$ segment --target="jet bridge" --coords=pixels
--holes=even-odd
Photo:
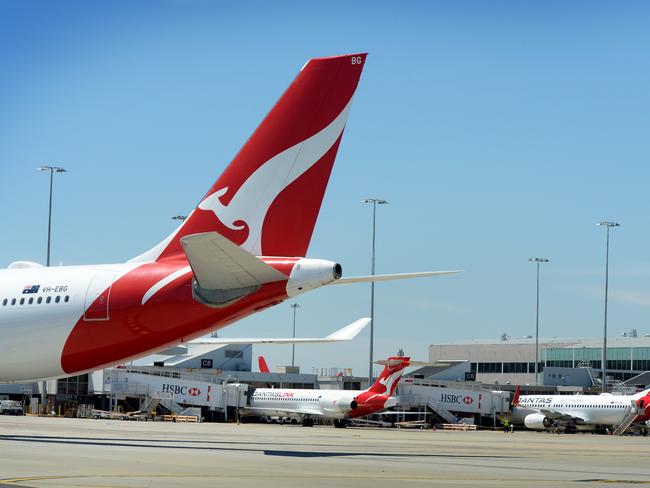
[[[495,416],[509,411],[510,405],[510,393],[502,391],[492,391],[477,383],[463,382],[434,381],[415,378],[405,378],[398,388],[398,402],[400,409],[421,410],[427,410],[435,414],[448,423],[455,423],[464,418],[472,417],[477,420],[483,417],[495,418]]]
[[[104,385],[104,390],[114,401],[123,400],[128,397],[140,399],[140,410],[152,409],[160,404],[172,412],[177,413],[183,410],[184,406],[191,407],[202,407],[222,412],[228,407],[238,408],[246,405],[248,401],[249,385],[239,383],[225,382],[215,375],[206,374],[188,373],[180,371],[171,371],[165,368],[147,367],[128,367],[126,368],[114,368],[106,370]]]

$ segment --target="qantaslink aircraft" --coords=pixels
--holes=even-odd
[[[365,390],[288,389],[280,388],[256,388],[250,397],[250,405],[242,409],[242,415],[300,417],[304,426],[313,426],[314,419],[318,418],[333,419],[335,427],[345,427],[347,419],[358,418],[380,412],[396,405],[397,399],[393,395],[405,368],[411,365],[410,357],[394,356],[376,363],[384,365],[384,369],[373,385]],[[260,356],[260,364],[268,373],[268,367],[264,359]]]
[[[156,246],[125,263],[77,266],[46,267],[32,262],[15,262],[0,272],[0,381],[9,382],[73,375],[124,362],[203,335],[259,311],[323,285],[395,279],[449,273],[435,272],[350,278],[342,278],[341,265],[332,261],[305,257],[365,60],[366,53],[311,59],[193,211],[175,231]]]

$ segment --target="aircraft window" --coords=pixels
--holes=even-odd
[[[25,301],[24,297],[23,299],[22,297],[20,300],[20,305],[23,305]]]
[[[64,300],[66,303],[69,302],[69,297],[70,299],[69,295],[66,295],[64,298]]]
[[[16,300],[14,297],[11,301],[11,305],[15,305],[16,304]]]
[[[37,299],[37,303],[40,304],[42,303],[42,297],[38,297]]]
[[[51,296],[47,296],[46,300],[46,304],[47,303],[49,304],[51,301]]]
[[[61,297],[57,295],[55,298],[55,302],[58,303],[60,302],[60,299]]]
[[[8,302],[8,299],[5,298],[3,301],[3,306],[6,306]]]
[[[34,299],[32,298],[34,297],[30,297],[28,301],[28,302],[30,305],[33,304]]]

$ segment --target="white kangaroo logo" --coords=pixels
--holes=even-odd
[[[379,379],[379,383],[385,387],[385,391],[390,393],[392,389],[394,383],[401,377],[402,373],[402,368],[398,369],[400,370],[394,372],[388,376],[383,378]]]
[[[250,228],[246,241],[240,246],[254,255],[262,255],[261,242],[262,226],[270,205],[284,189],[308,170],[330,150],[343,131],[352,102],[351,98],[347,105],[329,125],[314,135],[276,155],[258,168],[242,185],[227,206],[223,205],[219,199],[228,192],[228,186],[218,190],[203,200],[197,208],[212,211],[225,226],[233,230],[243,230],[246,225],[234,225],[238,221],[243,221]]]

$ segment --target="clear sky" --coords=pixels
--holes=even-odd
[[[286,2],[185,0],[91,2],[0,1],[0,205],[3,215],[0,266],[21,259],[45,262],[48,177],[35,169],[42,164],[59,164],[70,171],[56,178],[52,260],[56,264],[120,263],[151,247],[174,229],[173,215],[188,213],[211,185],[309,57],[368,51],[369,55],[309,252],[310,256],[340,261],[347,276],[369,273],[371,210],[359,201],[372,195],[391,202],[378,211],[377,273],[463,268],[463,275],[377,285],[376,357],[384,357],[402,348],[417,359],[426,359],[427,345],[434,342],[535,334],[535,268],[527,259],[539,255],[551,259],[542,269],[541,324],[542,336],[599,337],[603,333],[604,231],[593,224],[606,217],[623,224],[613,232],[610,265],[610,335],[637,328],[640,334],[650,334],[650,231],[648,214],[650,101],[650,5],[646,2],[551,1],[399,2],[361,1]],[[369,285],[353,285],[314,291],[299,299],[298,336],[321,336],[369,313]],[[307,373],[314,367],[353,367],[357,374],[367,374],[368,331],[346,345],[297,346],[297,361]],[[288,302],[223,330],[223,336],[288,336],[291,332],[291,310]],[[290,346],[258,347],[272,366],[290,363]]]

